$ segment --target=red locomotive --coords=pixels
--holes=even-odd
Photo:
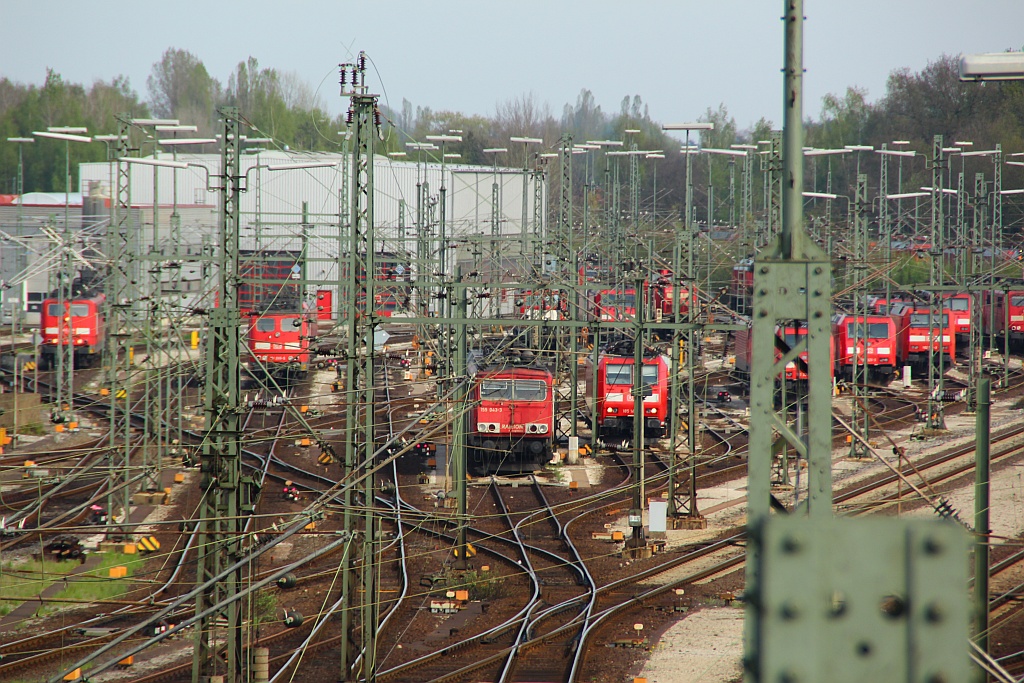
[[[969,293],[944,294],[943,301],[943,307],[950,310],[952,317],[952,326],[956,335],[962,341],[969,343],[972,311],[973,296]]]
[[[373,254],[374,264],[374,314],[381,317],[391,317],[407,310],[410,298],[410,265],[407,259],[388,251],[378,251]],[[349,271],[349,260],[346,254],[340,266],[340,275],[343,280],[347,279]],[[355,298],[361,308],[365,297],[365,291],[360,287]],[[365,281],[365,274],[361,266],[357,271],[357,278],[359,282]]]
[[[888,315],[889,308],[898,300],[894,297],[891,301],[883,296],[869,296],[867,300],[867,305],[869,313],[879,315]]]
[[[317,331],[317,316],[315,312],[305,311],[301,313],[272,311],[252,314],[246,334],[246,344],[251,358],[250,371],[255,375],[269,374],[276,376],[288,375],[297,377],[305,375],[308,371],[315,352],[312,347]]]
[[[947,308],[933,311],[928,304],[907,302],[892,305],[891,314],[896,325],[899,344],[899,358],[902,365],[926,367],[929,359],[929,347],[934,351],[934,363],[938,363],[942,353],[949,356],[943,361],[951,366],[955,364],[955,335],[953,327],[951,311]]]
[[[298,281],[301,274],[301,257],[298,253],[287,251],[257,251],[243,250],[240,254],[240,264],[238,290],[238,305],[243,318],[247,317],[257,310],[273,307],[282,310],[290,308],[297,309],[301,298],[301,287]]]
[[[735,342],[735,368],[741,375],[749,376],[752,365],[753,337],[752,332],[752,326],[736,331]],[[776,327],[776,335],[787,347],[792,348],[807,334],[806,324],[802,321],[797,321],[793,324]],[[808,378],[807,371],[795,362],[791,362],[786,365],[785,372],[785,378],[787,382],[806,382]],[[835,343],[831,332],[829,341],[830,355],[830,375],[834,374],[835,362]],[[775,344],[775,358],[777,362],[783,356],[778,344]],[[799,357],[806,363],[808,359],[808,351],[803,351]]]
[[[621,289],[604,289],[599,291],[594,298],[594,314],[596,319],[603,321],[623,321],[636,320],[637,292],[635,286]],[[653,286],[645,281],[642,286],[643,298],[651,302],[654,322],[672,322],[675,313],[674,301],[675,293],[669,272],[664,270]],[[678,287],[679,298],[678,309],[681,319],[685,320],[691,307],[697,306],[696,292],[687,287]]]
[[[626,321],[635,320],[636,316],[637,297],[635,288],[630,287],[623,289],[602,289],[595,298],[595,316],[598,321]]]
[[[678,310],[681,320],[685,321],[691,308],[695,309],[698,305],[696,291],[682,285],[675,290],[672,281],[670,271],[662,270],[653,290],[655,320],[659,322],[673,322],[675,312],[673,304],[673,300],[677,290],[679,298]]]
[[[1006,332],[1011,348],[1017,348],[1024,344],[1024,290],[1015,290],[1003,291],[996,290],[985,293],[985,302],[983,306],[983,328],[986,334],[999,335],[998,343],[1002,344],[1002,336]]]
[[[752,307],[753,293],[754,264],[752,259],[744,259],[735,265],[732,270],[730,284],[730,307],[737,313],[743,315],[750,315]]]
[[[856,316],[845,314],[836,314],[832,320],[832,335],[835,343],[836,375],[840,375],[848,378],[852,377],[854,363],[866,366],[868,380],[885,384],[891,381],[895,375],[898,361],[898,342],[896,325],[891,317],[883,315]]]
[[[558,290],[545,289],[541,290],[524,290],[517,293],[515,299],[516,309],[520,318],[526,320],[552,320],[565,319],[565,303],[561,298]]]
[[[46,370],[51,368],[55,365],[59,346],[69,344],[74,348],[74,367],[89,367],[98,363],[106,337],[106,329],[104,313],[105,296],[101,294],[86,298],[78,298],[62,301],[56,298],[48,298],[42,302],[41,325],[42,335],[39,364],[41,369]]]
[[[476,374],[470,397],[473,406],[468,415],[468,460],[476,470],[485,474],[530,472],[540,468],[552,458],[554,437],[554,404],[553,375],[548,369],[537,366],[507,366],[482,370]]]
[[[593,403],[595,393],[593,383],[595,379],[592,366],[588,366],[586,373],[587,389],[586,400],[601,434],[628,436],[633,434],[635,401],[633,392],[634,374],[634,358],[632,352],[632,340],[627,339],[613,345],[599,357],[596,378],[596,407]],[[641,381],[644,388],[643,407],[645,435],[652,438],[660,438],[668,431],[670,411],[669,372],[668,360],[663,355],[645,350],[641,375]]]

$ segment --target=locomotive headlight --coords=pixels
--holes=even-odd
[[[616,414],[619,410],[615,407],[607,407],[606,412],[609,414]]]
[[[646,413],[649,415],[656,415],[657,413],[657,408],[653,407],[649,407],[648,409],[647,407]]]
[[[528,433],[537,434],[543,434],[547,433],[548,429],[547,425],[543,423],[529,423],[525,426]]]

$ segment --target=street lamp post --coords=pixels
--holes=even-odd
[[[624,142],[617,140],[588,140],[585,144],[595,146],[600,149],[610,150],[605,152],[604,187],[604,204],[603,209],[606,225],[606,231],[610,231],[612,236],[612,248],[607,250],[605,260],[600,264],[604,266],[601,271],[610,272],[614,264],[621,262],[623,258],[623,242],[618,213],[618,177],[612,178],[611,154],[614,149],[622,146]]]
[[[414,269],[415,279],[415,305],[419,310],[420,317],[428,317],[430,296],[427,290],[427,282],[433,279],[433,270],[429,268],[431,249],[429,234],[431,228],[429,218],[430,210],[428,169],[424,156],[426,151],[439,149],[433,143],[415,142],[405,143],[407,149],[419,152],[416,157],[417,183],[416,210],[416,264]],[[421,335],[426,333],[420,329]],[[423,168],[421,177],[421,164]]]
[[[7,137],[6,141],[18,144],[18,165],[15,191],[18,196],[18,203],[15,232],[15,262],[12,271],[19,272],[24,270],[23,260],[22,255],[25,248],[21,241],[23,226],[24,165],[23,160],[23,145],[34,143],[36,139],[29,137]],[[24,307],[25,303],[23,295],[19,299],[19,305]]]
[[[681,151],[686,155],[685,215],[683,225],[689,241],[687,260],[687,320],[690,324],[686,331],[686,356],[688,397],[687,434],[687,446],[689,453],[689,493],[686,508],[687,525],[702,526],[706,524],[697,507],[696,471],[697,467],[697,423],[695,373],[695,358],[697,351],[695,323],[697,311],[695,291],[697,281],[694,271],[694,238],[692,218],[693,183],[692,176],[692,157],[697,150],[690,145],[689,136],[691,130],[710,131],[715,128],[712,122],[688,122],[662,126],[664,131],[685,131],[685,145]],[[675,517],[681,516],[677,501],[676,487],[677,467],[676,438],[677,424],[671,437],[669,485],[669,513]],[[680,295],[678,286],[679,278],[678,273],[673,273],[673,320],[679,322],[679,307]],[[678,328],[674,329],[672,349],[674,369],[679,368],[679,347]],[[672,381],[673,405],[679,406],[680,383],[678,379],[678,370],[674,370]],[[676,237],[677,251],[680,241],[678,231]],[[676,262],[678,268],[679,258]]]
[[[65,192],[63,228],[59,240],[60,265],[58,271],[58,302],[57,367],[58,374],[56,407],[53,412],[53,420],[60,423],[73,421],[73,398],[74,330],[74,306],[70,305],[73,298],[72,243],[69,220],[69,208],[71,177],[70,154],[70,142],[91,143],[93,138],[82,134],[87,133],[86,127],[50,127],[45,131],[35,131],[31,134],[36,137],[60,140],[65,143]]]
[[[897,190],[897,195],[901,193],[902,171],[902,158],[915,156],[915,151],[891,150],[884,143],[881,148],[874,152],[880,156],[880,195],[881,199],[879,223],[885,247],[886,262],[891,268],[892,258],[892,226],[887,199],[891,196],[888,189],[888,164],[889,158],[895,156],[899,161],[899,180]],[[891,302],[891,293],[892,277],[886,277],[885,282],[887,307]],[[901,217],[897,206],[897,218]]]
[[[651,209],[652,219],[651,224],[653,229],[657,229],[657,173],[658,165],[656,161],[652,165],[653,171],[652,211]],[[658,152],[647,152],[644,157],[645,159],[660,160],[665,158],[665,154]]]
[[[446,275],[450,272],[447,266],[447,247],[446,243],[447,237],[446,231],[447,201],[447,189],[445,184],[446,160],[448,156],[445,152],[446,144],[462,142],[462,135],[441,134],[439,135],[426,135],[425,139],[433,143],[440,143],[441,155],[441,175],[439,193],[439,260],[441,272]]]
[[[494,286],[494,272],[501,273],[501,255],[497,245],[501,233],[500,226],[502,212],[501,201],[501,188],[498,181],[497,164],[498,155],[507,153],[508,149],[504,147],[484,148],[483,153],[491,155],[493,163],[491,201],[491,233],[489,246],[490,262],[488,269],[488,281]],[[491,312],[495,317],[498,312],[495,308],[498,304],[497,297],[491,297]]]
[[[530,271],[525,262],[528,254],[532,254],[532,249],[527,248],[528,239],[528,220],[529,212],[528,205],[530,173],[529,164],[529,145],[544,145],[543,138],[523,136],[511,136],[509,142],[522,144],[524,152],[523,161],[522,215],[521,220],[520,250],[521,268],[524,273]],[[535,231],[539,231],[539,226],[534,226]]]

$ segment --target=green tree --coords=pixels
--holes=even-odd
[[[714,130],[700,131],[700,143],[702,147],[715,148],[727,148],[736,142],[737,136],[737,125],[735,119],[729,115],[727,107],[724,103],[720,103],[717,109],[708,108],[698,120],[702,122],[709,122],[714,124]]]
[[[153,113],[159,117],[179,118],[184,123],[192,123],[208,131],[213,127],[214,109],[220,98],[220,83],[210,76],[201,60],[190,52],[170,47],[158,62],[154,63],[151,74],[147,81]]]
[[[603,138],[607,134],[608,120],[601,108],[596,102],[592,92],[584,87],[577,97],[575,107],[567,103],[563,109],[562,124],[563,129],[572,134],[575,140],[580,141]]]
[[[867,90],[849,86],[842,97],[832,93],[826,94],[822,99],[822,120],[816,128],[820,132],[813,140],[814,146],[825,148],[839,148],[848,144],[865,144],[872,107],[867,101]]]

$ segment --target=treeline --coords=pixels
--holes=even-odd
[[[59,74],[49,70],[43,86],[0,79],[0,132],[5,137],[27,136],[48,126],[83,125],[93,134],[114,132],[116,113],[173,118],[199,126],[199,136],[217,133],[217,106],[237,105],[243,117],[276,147],[297,150],[339,150],[346,116],[330,116],[322,98],[337,96],[333,81],[322,95],[297,74],[260,66],[253,56],[237,65],[224,84],[208,72],[200,58],[185,50],[171,48],[152,67],[144,100],[122,75],[87,86],[65,82]],[[483,149],[505,146],[509,152],[498,156],[497,164],[521,168],[537,152],[555,150],[567,134],[577,143],[597,139],[624,140],[642,150],[663,150],[665,160],[640,160],[641,197],[651,202],[657,172],[658,212],[678,212],[683,201],[684,157],[679,154],[680,140],[663,132],[639,95],[625,97],[616,111],[604,111],[586,88],[557,113],[527,93],[498,103],[490,116],[431,110],[403,100],[397,110],[381,105],[384,134],[381,152],[402,151],[406,142],[454,130],[460,131],[464,141],[445,150],[460,154],[462,163],[490,165],[496,160]],[[978,151],[1001,143],[1005,154],[1024,150],[1024,87],[1016,83],[960,83],[955,56],[941,56],[917,73],[904,68],[890,74],[885,93],[873,103],[864,90],[855,87],[824,97],[820,118],[806,120],[806,145],[824,148],[909,141],[907,148],[930,157],[934,134],[943,134],[947,145],[970,140]],[[822,192],[831,171],[833,193],[851,194],[857,168],[870,176],[871,195],[878,193],[878,155],[852,154],[807,164],[807,184]],[[25,191],[59,191],[64,189],[64,144],[36,142],[25,147]],[[764,119],[742,130],[724,104],[707,108],[702,120],[715,122],[715,130],[700,134],[701,145],[715,148],[766,140],[778,123]],[[708,177],[715,188],[713,215],[717,221],[728,218],[729,168],[726,157],[695,157],[696,215],[706,218]],[[14,192],[18,154],[17,144],[0,142],[0,192]],[[904,188],[931,184],[931,170],[920,156],[904,165]],[[574,158],[575,184],[602,185],[604,169]],[[103,160],[104,145],[70,145],[73,172],[77,162]],[[974,172],[991,179],[991,161],[974,157],[969,164],[961,162],[968,189],[974,187]],[[544,138],[546,149],[527,149],[508,140],[517,135]],[[1024,187],[1024,174],[1009,166],[1004,173],[1004,187]],[[762,176],[755,161],[754,207],[761,206]],[[765,110],[779,111],[778,103],[765,103]],[[629,179],[627,163],[619,178]]]
[[[337,149],[343,117],[330,118],[312,88],[296,74],[259,66],[255,57],[239,63],[224,84],[210,74],[198,57],[185,50],[169,49],[153,67],[146,84],[149,97],[143,99],[123,75],[108,81],[98,80],[90,86],[66,82],[59,73],[49,69],[43,85],[17,83],[0,76],[0,193],[15,193],[17,185],[18,144],[5,142],[8,137],[31,137],[31,133],[52,126],[78,126],[87,127],[90,135],[116,133],[115,114],[126,112],[137,118],[178,118],[182,124],[197,125],[199,137],[211,136],[218,131],[216,108],[223,105],[238,106],[244,118],[260,131],[260,137],[273,137],[279,147],[314,150]],[[66,150],[62,142],[39,140],[23,146],[25,191],[64,191]],[[72,143],[66,147],[71,160],[73,189],[77,187],[77,163],[106,159],[106,145],[96,142],[92,144]],[[152,150],[143,146],[144,155]]]

